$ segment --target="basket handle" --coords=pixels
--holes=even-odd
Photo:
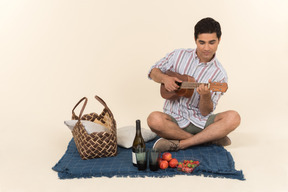
[[[85,97],[83,97],[75,106],[72,110],[72,115],[76,117],[78,116],[76,116],[74,111],[77,106],[84,100],[85,100],[85,101],[83,105],[78,118],[78,122],[79,122],[82,116],[84,110],[87,104],[88,99]]]
[[[113,114],[103,99],[102,99],[98,96],[96,94],[95,99],[97,100],[107,109],[108,113],[110,113],[114,119]]]

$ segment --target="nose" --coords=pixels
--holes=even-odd
[[[204,50],[207,51],[210,49],[209,44],[205,44],[204,46]]]

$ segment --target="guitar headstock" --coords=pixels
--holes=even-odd
[[[211,82],[209,85],[209,89],[213,91],[214,92],[226,92],[228,88],[228,87],[227,83],[221,83],[215,82]]]

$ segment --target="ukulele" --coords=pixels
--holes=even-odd
[[[161,96],[165,99],[171,100],[175,100],[179,98],[180,97],[184,97],[189,98],[193,96],[194,90],[195,89],[204,83],[197,83],[194,78],[188,75],[182,75],[175,72],[169,71],[167,71],[166,74],[173,77],[176,77],[182,81],[183,82],[176,82],[177,85],[179,85],[179,89],[175,91],[171,92],[167,91],[165,88],[164,84],[162,82],[160,89]],[[227,83],[226,83],[210,82],[212,83],[203,84],[208,86],[208,89],[214,92],[226,92],[228,88],[228,87]]]

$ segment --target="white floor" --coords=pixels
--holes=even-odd
[[[43,134],[35,134],[38,138],[34,138],[30,135],[30,139],[15,137],[15,140],[9,141],[2,138],[1,145],[7,147],[1,147],[1,153],[0,192],[25,191],[108,191],[113,191],[117,190],[126,191],[146,191],[151,189],[151,191],[157,191],[161,190],[170,191],[219,191],[237,191],[241,192],[245,191],[262,192],[267,191],[279,192],[288,190],[288,179],[287,175],[288,171],[287,158],[287,134],[281,134],[281,131],[275,131],[274,133],[258,132],[260,127],[264,130],[271,125],[264,122],[258,125],[257,131],[247,131],[249,128],[239,129],[230,135],[233,144],[226,149],[233,155],[235,161],[236,169],[243,170],[246,180],[242,181],[229,179],[213,178],[208,178],[200,176],[178,176],[171,178],[100,178],[82,179],[62,180],[58,179],[57,174],[51,168],[61,157],[66,150],[67,144],[71,137],[69,134],[56,135],[43,131]],[[25,137],[30,134],[22,132]],[[284,126],[283,124],[279,124],[274,127]],[[11,130],[10,134],[16,133]],[[29,147],[29,151],[25,150]]]

